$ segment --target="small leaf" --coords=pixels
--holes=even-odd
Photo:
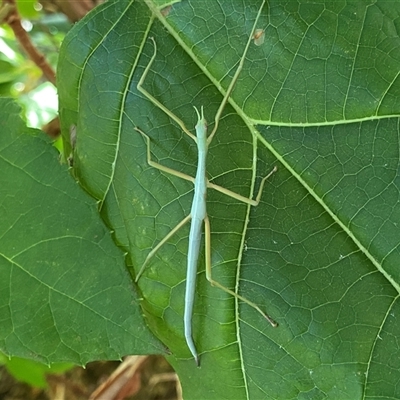
[[[20,118],[18,106],[9,99],[0,98],[1,121],[0,150],[0,239],[0,348],[9,355],[33,359],[46,363],[65,361],[83,364],[96,359],[117,359],[133,351],[137,353],[160,352],[162,348],[144,326],[130,278],[125,268],[123,254],[112,241],[109,231],[98,217],[95,201],[80,189],[68,174],[67,167],[60,165],[56,151],[40,132],[26,127]]]

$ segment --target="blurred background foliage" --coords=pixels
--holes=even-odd
[[[0,27],[0,96],[14,97],[24,109],[27,125],[39,129],[56,117],[58,108],[56,88],[44,78],[41,70],[34,62],[29,59],[19,45],[11,28],[3,22]],[[58,61],[58,53],[61,43],[71,24],[66,15],[54,8],[45,7],[39,2],[32,0],[18,0],[17,4],[23,27],[28,33],[33,44],[41,53],[45,54],[47,62],[55,69]]]

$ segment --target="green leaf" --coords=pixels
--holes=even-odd
[[[29,385],[40,388],[47,388],[48,386],[46,379],[46,374],[53,374],[62,373],[74,367],[74,365],[70,363],[60,363],[52,364],[50,368],[42,363],[26,359],[15,357],[8,359],[2,355],[0,358],[4,358],[0,363],[5,365],[9,373],[16,379],[22,382],[28,383]]]
[[[219,123],[218,131],[210,147],[207,173],[211,181],[248,197],[258,188],[260,179],[278,164],[278,171],[267,183],[259,207],[252,208],[210,189],[206,199],[211,226],[213,278],[263,307],[281,325],[274,330],[255,310],[207,283],[205,278],[203,252],[200,257],[195,309],[193,317],[194,340],[201,354],[201,369],[197,369],[183,338],[183,316],[188,227],[183,228],[154,256],[139,283],[148,325],[173,353],[170,359],[181,377],[185,398],[351,399],[380,397],[399,398],[398,324],[400,208],[399,203],[399,93],[400,43],[397,24],[400,6],[392,2],[357,1],[349,2],[268,1],[256,26],[266,32],[262,46],[251,45],[239,80]],[[137,90],[137,84],[154,51],[149,36],[157,41],[157,55],[143,86],[192,131],[197,119],[192,106],[204,107],[211,131],[215,115],[242,55],[261,1],[187,1],[158,4],[149,1],[109,1],[76,25],[64,42],[58,73],[62,123],[67,143],[71,124],[77,127],[76,147],[72,149],[75,174],[81,185],[100,202],[102,218],[114,229],[116,242],[129,253],[129,262],[137,273],[149,251],[191,211],[192,184],[151,167],[146,163],[146,144],[134,127],[139,127],[151,137],[152,158],[164,165],[194,177],[197,157],[195,144],[164,111],[154,105]]]
[[[162,348],[149,332],[145,330],[130,277],[125,268],[123,254],[113,243],[109,231],[98,217],[95,201],[80,189],[69,175],[66,166],[60,165],[56,151],[40,131],[27,128],[19,116],[20,108],[9,99],[0,98],[1,127],[0,144],[0,294],[0,349],[8,355],[34,359],[46,363],[65,361],[83,364],[96,359],[116,359],[134,351],[138,353],[160,352]]]

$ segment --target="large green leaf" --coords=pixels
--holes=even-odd
[[[129,275],[125,270],[123,253],[113,243],[109,231],[100,220],[94,200],[80,189],[72,179],[65,166],[60,165],[57,152],[42,132],[27,128],[19,116],[20,108],[10,99],[0,98],[0,268],[0,348],[8,355],[34,359],[47,363],[66,361],[83,364],[92,360],[118,358],[129,353],[133,346],[137,352],[160,352],[162,348],[145,328]]]
[[[261,178],[276,164],[279,170],[266,184],[260,205],[254,209],[210,189],[207,200],[211,226],[213,277],[261,306],[281,325],[274,330],[255,310],[207,283],[204,272],[204,256],[200,257],[195,310],[193,317],[194,339],[201,354],[201,369],[197,369],[184,341],[182,323],[188,227],[181,229],[154,257],[139,282],[149,326],[172,352],[171,360],[180,375],[186,398],[350,399],[400,396],[398,322],[400,210],[399,201],[399,98],[400,40],[398,36],[400,4],[382,1],[318,2],[277,0],[266,3],[256,27],[266,30],[264,44],[250,46],[244,67],[209,150],[208,177],[214,182],[249,197],[258,187]],[[149,37],[154,37],[159,51],[143,86],[191,130],[197,120],[192,106],[203,106],[212,130],[215,113],[232,78],[252,28],[261,1],[198,0],[156,4],[150,1],[109,1],[74,27],[64,44],[58,73],[62,122],[67,141],[71,124],[77,126],[77,143],[73,150],[75,175],[83,187],[100,201],[102,218],[115,230],[115,240],[129,255],[129,263],[137,273],[148,252],[191,210],[192,184],[148,166],[145,141],[134,128],[139,127],[151,137],[152,157],[170,168],[195,175],[196,146],[168,115],[138,92],[137,83],[154,50]]]

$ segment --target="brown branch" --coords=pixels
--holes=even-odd
[[[15,36],[19,42],[22,47],[31,59],[42,71],[47,80],[56,85],[56,78],[55,73],[53,69],[48,63],[44,55],[38,51],[31,41],[29,36],[25,30],[22,26],[20,16],[17,9],[15,0],[3,0],[2,8],[9,8],[8,14],[4,17],[4,21],[10,26],[13,31]]]
[[[78,21],[86,15],[90,10],[94,8],[95,4],[96,3],[92,0],[68,1],[62,0],[54,0],[54,3],[60,7],[61,11],[66,15],[67,15],[70,20],[74,22]]]
[[[104,0],[47,0],[39,0],[42,5],[44,9],[50,12],[60,12],[66,15],[70,21],[75,22],[79,21],[83,17],[98,4],[104,2]]]

